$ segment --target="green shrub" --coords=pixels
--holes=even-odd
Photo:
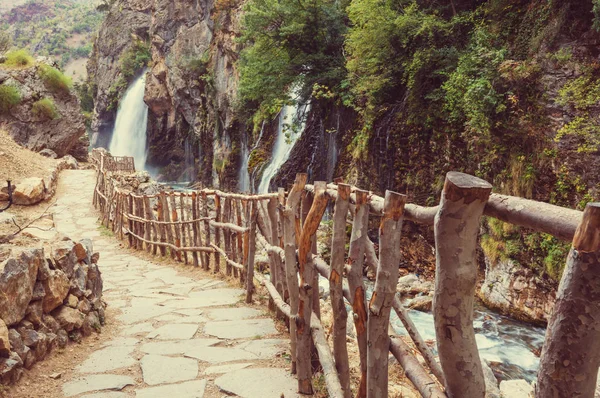
[[[21,100],[21,96],[19,90],[15,87],[4,84],[0,84],[0,113],[6,112],[15,105],[19,104]]]
[[[127,82],[131,82],[133,78],[139,71],[147,66],[151,58],[150,45],[140,40],[136,40],[131,48],[126,51],[120,58],[121,67],[121,71]]]
[[[3,64],[10,67],[24,67],[31,66],[34,62],[33,57],[29,54],[27,50],[22,49],[20,50],[11,51],[6,54],[6,60]]]
[[[66,76],[60,71],[46,64],[43,64],[39,66],[38,72],[44,83],[49,89],[56,93],[69,93],[72,86],[72,82],[70,78]]]
[[[53,100],[50,98],[44,98],[39,100],[34,103],[32,108],[32,112],[35,116],[49,119],[53,120],[58,118],[60,115]]]

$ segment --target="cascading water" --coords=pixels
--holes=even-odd
[[[250,176],[248,172],[249,157],[248,140],[247,135],[244,133],[242,141],[241,150],[241,158],[242,160],[239,172],[239,185],[238,187],[240,192],[251,192],[250,181]]]
[[[274,145],[271,160],[264,171],[258,189],[258,193],[267,193],[271,180],[277,173],[282,165],[287,161],[296,142],[301,135],[305,127],[306,117],[310,108],[310,104],[305,104],[299,103],[298,98],[295,98],[294,105],[287,105],[283,107],[279,114],[277,136]]]
[[[144,101],[144,96],[146,77],[145,72],[133,82],[128,89],[120,102],[118,110],[114,129],[109,147],[111,154],[115,156],[133,156],[136,170],[144,170],[147,156],[146,147],[146,135],[148,112],[148,108]]]
[[[192,144],[190,138],[186,137],[184,144],[184,170],[180,178],[180,182],[188,183],[194,180],[195,170],[195,161]]]

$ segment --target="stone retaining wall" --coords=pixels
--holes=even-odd
[[[76,243],[67,238],[42,244],[38,247],[27,248],[4,245],[0,245],[0,383],[5,385],[14,383],[19,380],[23,373],[23,369],[30,369],[34,363],[43,360],[55,347],[65,347],[69,340],[78,341],[83,337],[99,330],[104,321],[104,311],[105,305],[102,300],[102,278],[97,264],[99,257],[99,253],[94,253],[91,240],[85,239]]]

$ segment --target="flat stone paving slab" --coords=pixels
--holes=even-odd
[[[122,390],[126,385],[135,385],[135,381],[132,377],[110,374],[100,374],[96,375],[90,375],[63,385],[63,391],[65,396],[69,397],[88,392],[103,390]]]
[[[233,321],[229,321],[209,322],[205,324],[204,332],[209,335],[225,339],[239,339],[259,337],[278,333],[275,328],[273,320],[264,318],[262,319],[239,320]]]
[[[182,324],[170,324],[162,326],[148,334],[147,338],[153,339],[168,340],[179,340],[190,339],[194,336],[198,329],[198,325],[196,324],[180,323]]]
[[[235,363],[237,364],[221,365],[208,367],[204,372],[205,375],[216,374],[222,374],[249,367],[253,365],[253,363]]]
[[[176,309],[186,309],[207,307],[214,306],[222,306],[235,304],[240,300],[240,296],[243,292],[243,290],[237,289],[214,289],[210,290],[190,293],[188,298],[184,300],[171,300],[164,303],[164,305]]]
[[[198,348],[192,349],[185,351],[184,356],[198,359],[205,362],[214,363],[221,363],[248,360],[253,360],[257,359],[257,356],[251,352],[236,348],[214,347],[200,347]]]
[[[120,392],[99,392],[101,393],[97,393],[87,394],[80,397],[81,398],[125,398],[129,397],[126,393]]]
[[[163,398],[167,397],[178,398],[203,398],[206,385],[206,380],[195,380],[177,384],[146,388],[147,389],[136,390],[136,398]]]
[[[138,362],[130,355],[134,350],[134,346],[111,346],[92,353],[82,364],[77,367],[77,371],[84,373],[102,373],[134,365]]]
[[[222,342],[218,339],[189,339],[191,340],[175,341],[166,341],[152,342],[144,344],[140,347],[141,351],[148,354],[169,355],[181,355],[187,351],[211,346]]]
[[[235,394],[243,398],[280,398],[285,395],[285,398],[300,397],[297,392],[297,381],[291,376],[287,370],[275,368],[253,368],[239,370],[228,373],[216,379],[215,384],[222,390],[228,393]]]
[[[261,315],[261,311],[252,308],[246,307],[241,307],[237,308],[229,308],[217,309],[206,312],[208,317],[215,321],[242,320],[244,319],[255,318]]]
[[[195,379],[198,375],[198,364],[196,360],[188,358],[176,358],[157,355],[146,355],[140,360],[141,364],[144,382],[150,385],[155,385],[169,383],[174,383],[187,380]]]

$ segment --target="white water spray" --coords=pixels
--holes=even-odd
[[[148,108],[144,101],[144,96],[146,77],[145,72],[131,84],[120,102],[111,141],[109,147],[111,154],[115,156],[133,156],[136,170],[144,170],[146,161],[146,132],[147,126]]]
[[[278,116],[278,125],[277,136],[274,145],[271,160],[264,171],[258,189],[258,193],[267,193],[272,179],[277,173],[283,164],[287,161],[296,142],[301,135],[305,127],[306,117],[310,108],[310,104],[300,104],[296,98],[294,105],[287,105],[283,107]]]

